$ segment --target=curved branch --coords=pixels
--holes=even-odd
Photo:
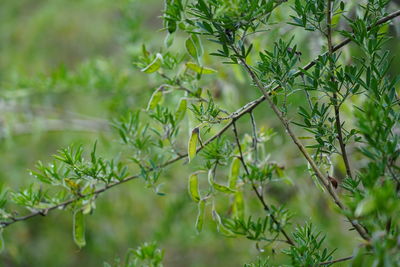
[[[262,205],[264,209],[278,228],[278,229],[284,236],[286,240],[286,243],[290,244],[291,246],[295,246],[295,244],[293,241],[283,228],[272,212],[271,209],[267,203],[266,203],[262,193],[261,194],[252,180],[251,179],[251,184],[252,188]],[[233,130],[235,138],[236,143],[239,151],[239,158],[244,168],[247,175],[248,176],[250,176],[250,173],[246,163],[244,159],[243,154],[241,147],[235,122],[233,122]]]
[[[352,176],[351,167],[349,161],[348,155],[346,149],[346,145],[343,138],[342,125],[340,117],[340,113],[337,92],[333,92],[333,97],[332,104],[334,108],[335,120],[336,129],[337,133],[337,137],[341,151],[341,155],[345,166],[347,176],[350,178],[354,178]],[[328,52],[330,64],[329,63],[330,73],[330,78],[333,83],[335,82],[335,69],[336,67],[332,57],[334,53],[333,49],[332,36],[332,1],[328,0],[327,7],[327,32],[326,34],[328,46]],[[340,87],[337,91],[340,92]]]
[[[319,263],[319,266],[328,265],[340,262],[347,261],[353,259],[353,256],[349,256],[347,257],[346,257],[334,260],[323,262]]]
[[[12,218],[9,220],[0,222],[0,226],[4,228],[20,221],[24,221],[37,216],[42,215],[42,216],[47,215],[48,212],[56,209],[63,208],[79,200],[96,195],[96,196],[118,185],[122,184],[140,177],[141,176],[137,174],[107,185],[103,188],[97,190],[89,194],[84,195],[68,200],[45,209],[41,209],[24,216]],[[250,112],[266,99],[266,96],[271,95],[273,91],[279,89],[278,85],[264,95],[240,108],[225,119],[230,119],[228,123],[218,132],[200,146],[197,150],[197,152],[201,151],[208,144],[220,136],[233,125],[234,120],[237,119]],[[156,169],[168,166],[182,159],[186,159],[189,154],[185,153],[174,158],[154,168],[146,169],[150,172]],[[399,10],[379,20],[375,26],[385,23],[396,17],[400,16],[400,10]],[[333,47],[333,52],[337,51],[352,41],[349,37]],[[304,70],[308,70],[316,64],[316,60],[314,60],[303,67]],[[298,71],[293,75],[299,76],[302,71]]]

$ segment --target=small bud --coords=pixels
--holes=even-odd
[[[334,178],[332,176],[328,176],[328,178],[330,182],[335,189],[337,189],[338,185],[338,181]]]

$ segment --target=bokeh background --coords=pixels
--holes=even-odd
[[[132,65],[144,42],[148,49],[156,53],[164,44],[165,32],[159,31],[162,25],[163,0],[0,0],[0,181],[12,190],[28,186],[32,181],[29,172],[38,160],[45,162],[59,149],[72,144],[82,144],[89,149],[97,139],[100,153],[109,159],[120,152],[118,136],[109,125],[110,121],[130,111],[145,107],[153,89],[158,83],[157,79],[143,74]],[[0,256],[0,266],[102,266],[104,261],[111,262],[117,257],[123,257],[127,250],[149,241],[156,241],[165,252],[165,266],[240,266],[255,259],[260,253],[253,242],[245,239],[229,239],[218,234],[209,218],[202,233],[197,235],[194,226],[197,209],[187,195],[186,179],[192,168],[180,162],[169,168],[162,178],[164,196],[159,196],[145,186],[144,182],[137,180],[111,190],[98,198],[96,211],[87,218],[87,246],[79,250],[72,239],[72,217],[70,212],[56,211],[45,217],[39,217],[12,225],[4,233],[6,248]],[[268,201],[276,205],[282,204],[296,212],[294,222],[302,224],[311,219],[318,230],[328,233],[326,247],[337,248],[335,256],[348,256],[359,241],[357,235],[348,231],[349,226],[342,217],[336,214],[331,203],[312,183],[303,160],[280,129],[278,122],[270,118],[268,108],[261,106],[255,113],[260,127],[272,127],[277,133],[267,147],[274,160],[286,165],[286,175],[293,183],[273,186],[267,192]],[[209,55],[204,59],[220,72],[206,86],[225,108],[231,111],[260,95],[249,84],[249,80],[238,67],[227,67],[213,62]],[[300,32],[294,38],[303,53],[303,64],[320,52],[322,43],[316,34]],[[280,36],[286,36],[292,27],[283,25],[270,29],[255,45],[259,50],[269,46]],[[386,44],[394,56],[400,53],[396,27],[391,26],[389,32],[394,38]],[[249,208],[261,217],[262,209],[250,195]],[[178,35],[171,50],[182,51],[184,37]],[[348,45],[343,51],[344,55],[357,54],[357,48]],[[280,247],[267,247],[262,254],[274,256],[274,251]],[[398,73],[400,62],[397,56],[392,68],[392,74]],[[250,125],[244,121],[239,126],[243,133]],[[339,177],[343,172],[343,166],[338,165],[336,172]],[[391,8],[397,8],[393,1]]]

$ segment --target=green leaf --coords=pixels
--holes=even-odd
[[[388,32],[389,28],[389,24],[384,24],[384,25],[380,27],[378,33],[381,34],[386,34]]]
[[[153,73],[158,70],[161,66],[163,58],[161,54],[157,52],[156,57],[149,65],[142,69],[141,70],[142,72],[149,73]]]
[[[193,129],[191,135],[189,139],[188,148],[188,154],[189,162],[196,156],[197,150],[197,144],[199,136],[199,128],[197,127]]]
[[[212,169],[210,169],[208,173],[208,181],[211,186],[216,190],[225,193],[235,193],[236,191],[226,186],[222,185],[219,184],[214,181],[213,176],[214,173]]]
[[[218,184],[218,183],[213,182],[212,186],[214,186],[212,187],[218,191],[225,193],[235,193],[236,191],[226,186]]]
[[[172,20],[167,20],[166,25],[167,23],[167,28],[169,33],[174,33],[176,31],[177,25],[176,21]]]
[[[343,13],[344,8],[344,4],[342,1],[339,6],[339,8],[336,12],[336,14],[332,16],[332,20],[331,22],[332,26],[336,26],[339,22],[340,20],[343,16],[342,11]]]
[[[80,248],[84,247],[86,245],[85,234],[85,226],[84,215],[82,210],[79,210],[75,212],[73,216],[73,235],[74,241],[78,246]]]
[[[92,212],[93,208],[93,204],[90,202],[86,204],[85,204],[82,209],[82,213],[85,215],[86,215]]]
[[[178,107],[175,114],[176,121],[179,122],[183,119],[186,113],[187,107],[187,100],[185,98],[181,98],[180,102],[179,103]]]
[[[185,45],[186,49],[190,56],[197,60],[199,56],[196,46],[191,36],[186,40]]]
[[[173,43],[175,35],[172,33],[168,33],[165,39],[164,40],[164,44],[168,49]]]
[[[148,103],[147,110],[153,110],[159,104],[162,99],[163,96],[162,87],[161,87],[154,91]]]
[[[239,175],[240,167],[240,163],[241,165],[240,159],[235,157],[232,162],[230,171],[229,182],[229,186],[231,189],[235,189],[236,188],[237,180]]]
[[[191,62],[187,62],[186,65],[186,67],[196,72],[196,73],[203,74],[213,74],[217,72],[216,70],[209,68],[200,66],[195,63]]]
[[[372,197],[368,197],[364,199],[357,205],[356,211],[355,209],[355,216],[358,217],[366,215],[372,212],[376,209],[376,202],[374,198]]]
[[[217,224],[217,230],[222,234],[225,236],[229,237],[233,237],[236,235],[224,226],[226,225],[223,224],[221,219],[219,215],[215,209],[214,206],[212,212],[213,219]]]
[[[193,34],[191,37],[196,48],[199,59],[203,54],[203,49],[201,41],[198,36],[198,35]]]
[[[195,226],[198,233],[200,233],[202,230],[204,222],[205,206],[205,200],[201,199],[198,204],[198,213]]]
[[[237,191],[235,194],[233,206],[233,213],[235,217],[240,218],[242,219],[244,216],[244,205],[243,192],[241,191]]]
[[[192,34],[194,35],[189,36],[187,40],[185,42],[185,46],[188,53],[191,56],[196,60],[199,61],[203,53],[203,50],[201,42],[197,35],[196,35]]]
[[[276,166],[275,169],[277,176],[280,178],[284,177],[284,168],[280,166]]]
[[[199,202],[201,198],[199,193],[198,182],[198,178],[197,174],[191,174],[189,177],[188,190],[191,197],[195,202]]]

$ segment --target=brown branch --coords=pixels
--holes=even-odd
[[[399,16],[400,16],[400,10],[398,10],[379,20],[378,21],[374,26],[375,27],[385,23]],[[249,108],[253,109],[256,107],[265,100],[265,96],[263,94],[262,96],[255,100],[251,102],[250,102],[238,110],[240,110],[244,108]],[[332,51],[335,52],[339,50],[351,42],[352,40],[351,38],[347,38],[342,41],[333,47]],[[302,67],[303,70],[308,70],[312,68],[317,62],[318,58],[327,55],[327,52],[325,52],[312,61]],[[280,85],[277,85],[268,92],[268,95],[272,95],[272,91],[273,92],[277,90],[280,89]],[[232,115],[224,118],[221,118],[221,120],[227,120],[236,116],[235,112],[233,112]],[[301,76],[303,72],[299,70],[294,73],[294,77]],[[367,29],[369,30],[373,27],[369,27]]]
[[[286,119],[284,115],[274,103],[270,97],[270,93],[264,86],[255,73],[240,55],[236,47],[232,45],[231,47],[250,76],[254,83],[262,93],[267,101],[270,107],[276,115],[281,122],[289,136],[309,163],[315,174],[318,179],[323,185],[325,187],[337,206],[344,211],[348,209],[345,206],[341,201],[337,195],[335,190],[327,177],[324,176],[320,170],[317,165],[293,131],[290,125],[290,122]],[[357,221],[353,220],[348,216],[346,215],[352,225],[360,235],[363,239],[368,240],[370,239],[369,235],[361,225]]]
[[[319,266],[332,264],[345,261],[351,260],[353,257],[354,256],[349,256],[347,257],[346,257],[334,260],[323,262],[319,263]]]
[[[295,246],[295,244],[286,232],[281,226],[280,222],[276,219],[271,210],[269,206],[265,201],[263,196],[262,195],[258,190],[253,181],[251,180],[252,189],[253,189],[262,205],[265,211],[267,211],[269,215],[272,220],[276,225],[277,226],[279,231],[283,234],[287,241],[286,242],[292,246]],[[235,138],[239,152],[239,158],[244,168],[247,175],[248,176],[250,176],[250,173],[248,169],[247,165],[244,160],[243,154],[235,122],[235,119],[233,122],[233,130]]]
[[[59,208],[63,208],[81,199],[87,198],[96,195],[96,196],[106,191],[115,186],[122,184],[140,177],[141,175],[137,174],[112,183],[106,185],[102,188],[95,191],[91,193],[79,196],[54,205],[48,208],[44,209],[40,209],[27,215],[19,217],[10,218],[10,220],[0,222],[0,227],[4,228],[16,222],[20,221],[24,221],[31,218],[41,215],[47,214],[48,212]],[[235,119],[237,119],[250,112],[257,106],[255,105],[248,105],[247,107],[238,109],[232,119],[219,131],[205,142],[199,147],[197,149],[197,153],[201,151],[207,145],[222,135],[226,131],[231,127]],[[153,168],[148,168],[145,172],[151,172],[157,169],[160,169],[168,166],[180,160],[187,158],[188,154],[187,153],[179,155],[172,159],[168,161]]]
[[[104,192],[113,187],[135,179],[141,177],[138,175],[134,175],[121,180],[107,185],[103,188],[97,190],[89,194],[83,195],[63,202],[50,207],[46,209],[41,209],[24,216],[14,218],[10,218],[10,220],[0,222],[0,226],[4,228],[16,222],[20,221],[24,221],[37,216],[46,214],[50,211],[60,208],[63,208],[83,198],[89,197],[94,195],[98,195]],[[232,126],[233,120],[241,117],[247,113],[250,112],[266,99],[266,95],[263,95],[257,99],[250,102],[236,111],[232,113],[232,115],[224,119],[230,119],[230,121],[216,134],[209,139],[201,146],[197,149],[197,153],[204,148],[208,144],[220,136],[228,129]],[[162,168],[172,164],[182,159],[187,158],[188,154],[186,153],[174,158],[162,164],[155,168],[150,168],[146,171],[150,172],[158,168]],[[400,10],[399,10],[379,20],[375,26],[385,23],[396,17],[400,16]],[[349,37],[333,47],[334,53],[352,41]],[[304,70],[308,70],[315,65],[317,61],[315,59],[303,67]],[[267,93],[267,96],[272,94],[272,92],[280,88],[279,86],[275,86],[271,91]],[[301,71],[298,71],[293,75],[298,76],[301,74]],[[371,27],[367,28],[371,30]]]
[[[269,91],[266,90],[256,75],[243,58],[239,57],[242,64],[251,77],[253,81],[262,93],[264,95],[255,101],[254,107],[266,100],[271,108],[277,116],[294,142],[311,166],[317,177],[327,190],[330,195],[333,199],[335,203],[340,209],[344,210],[346,209],[344,205],[340,200],[330,182],[321,172],[316,164],[292,130],[288,120],[286,120],[281,112],[270,98],[272,92],[280,88],[279,85],[273,88]],[[346,215],[350,222],[363,239],[368,240],[370,239],[369,235],[364,228],[357,221],[353,220]],[[375,25],[368,27],[368,31],[372,28],[387,22],[396,17],[400,16],[400,9],[379,20]],[[347,38],[338,44],[332,47],[329,52],[322,54],[325,55],[330,52],[335,52],[346,45],[351,42],[351,38]],[[316,64],[317,60],[313,60],[302,68],[307,71]],[[302,71],[297,71],[294,75],[295,77],[300,75]],[[239,54],[236,48],[233,45],[232,48],[237,55]]]

